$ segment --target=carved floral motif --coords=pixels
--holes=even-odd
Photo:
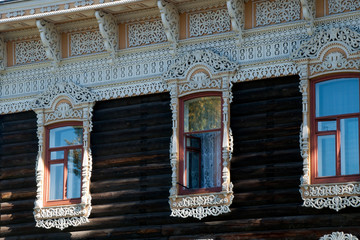
[[[339,13],[347,11],[354,11],[359,9],[360,7],[360,0],[328,0],[329,12],[331,14],[335,13]]]
[[[71,55],[74,56],[78,56],[78,55],[94,53],[101,52],[105,51],[105,48],[103,39],[99,31],[86,31],[88,32],[72,33],[70,36],[71,41],[70,43]]]
[[[22,64],[34,62],[43,61],[47,59],[46,52],[45,54],[45,49],[40,40],[29,40],[31,41],[27,41],[17,42],[15,44],[15,64]]]
[[[220,33],[230,31],[230,17],[227,9],[217,9],[219,10],[204,12],[190,14],[189,19],[189,29],[190,37],[196,37],[204,35],[210,35],[216,33]]]
[[[274,23],[290,22],[293,21],[300,20],[300,5],[298,0],[276,0],[274,1],[266,1],[260,2],[256,4],[256,26],[261,26],[268,25]]]
[[[323,62],[313,65],[310,66],[310,70],[311,74],[315,74],[316,73],[330,71],[344,69],[359,69],[360,65],[360,60],[358,59],[349,60],[345,58],[343,54],[339,52],[333,52],[326,56]]]
[[[358,238],[357,237],[347,233],[341,232],[332,232],[334,233],[324,235],[324,236],[319,239],[320,240],[358,240]]]
[[[163,42],[167,40],[163,25],[161,21],[159,20],[155,20],[157,21],[147,21],[142,23],[132,24],[128,25],[128,37],[129,47],[131,47]]]
[[[82,111],[80,110],[75,110],[67,103],[60,103],[56,108],[54,112],[51,112],[45,115],[45,120],[46,122],[55,120],[66,119],[81,119],[82,117]]]

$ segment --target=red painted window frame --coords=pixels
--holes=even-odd
[[[191,94],[180,98],[179,101],[180,106],[179,113],[179,172],[179,176],[178,193],[181,195],[197,194],[204,193],[219,192],[222,190],[221,186],[219,187],[208,188],[190,189],[185,188],[186,184],[186,179],[184,179],[184,175],[186,175],[185,163],[186,163],[185,151],[186,145],[185,141],[184,122],[184,105],[185,101],[197,98],[204,97],[208,97],[217,96],[221,98],[221,127],[220,132],[221,136],[220,149],[221,153],[222,153],[223,131],[223,107],[222,109],[223,103],[222,92],[210,91],[204,92]],[[213,130],[203,131],[197,131],[200,132],[205,132],[218,131],[218,129]],[[221,167],[223,163],[222,154],[221,155]],[[222,180],[222,170],[221,172],[221,182]],[[196,131],[191,133],[197,133]]]
[[[67,152],[71,149],[77,149],[81,148],[82,152],[81,164],[83,160],[83,154],[84,152],[83,145],[75,145],[63,147],[59,147],[51,148],[49,146],[50,135],[50,130],[61,127],[72,126],[83,126],[82,122],[72,121],[63,122],[50,125],[46,126],[45,135],[45,168],[44,175],[45,173],[44,180],[45,178],[44,185],[44,206],[54,206],[63,205],[76,204],[81,203],[82,191],[82,183],[81,185],[80,194],[80,198],[66,199],[67,173]],[[49,200],[50,184],[50,165],[58,163],[64,163],[63,190],[63,200]],[[55,151],[57,150],[64,150],[64,159],[56,160],[50,160],[50,155],[51,151]],[[82,181],[82,173],[81,175],[81,183]]]
[[[317,83],[344,78],[355,78],[359,79],[359,95],[360,93],[360,74],[349,73],[347,74],[340,74],[331,76],[316,78],[311,81],[310,88],[310,109],[311,107],[310,116],[310,137],[311,141],[310,148],[311,149],[310,156],[312,160],[311,163],[311,183],[315,184],[326,183],[336,183],[356,181],[360,181],[360,174],[346,175],[341,175],[340,143],[340,119],[350,118],[357,117],[359,124],[359,139],[360,137],[360,111],[357,113],[345,114],[328,116],[324,117],[316,117],[316,99],[315,86]],[[323,135],[335,135],[336,155],[336,176],[332,176],[318,177],[318,165],[317,156],[318,152],[317,145],[317,137]],[[336,131],[324,131],[318,132],[318,121],[325,121],[327,120],[332,121],[336,120]],[[359,146],[360,144],[360,138],[359,140]],[[360,161],[360,155],[358,160]],[[359,100],[360,102],[360,95]]]

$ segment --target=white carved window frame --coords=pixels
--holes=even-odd
[[[338,211],[347,207],[360,207],[360,181],[348,182],[323,183],[317,184],[311,183],[311,177],[312,173],[310,148],[311,144],[310,131],[312,132],[310,120],[310,96],[309,88],[311,79],[329,75],[337,75],[347,73],[360,73],[360,48],[356,43],[360,38],[360,33],[345,28],[341,29],[330,29],[326,31],[319,32],[308,41],[303,44],[292,56],[298,67],[300,78],[300,83],[299,87],[302,94],[302,105],[303,121],[300,131],[300,145],[301,155],[303,159],[303,174],[301,177],[300,191],[304,207],[312,207],[317,209],[328,208]]]
[[[90,146],[90,133],[92,129],[92,111],[96,96],[86,88],[78,86],[71,82],[59,82],[40,95],[33,103],[33,109],[37,115],[38,154],[36,164],[36,173],[37,191],[33,214],[36,221],[36,227],[41,227],[49,229],[54,227],[62,230],[70,226],[77,226],[84,223],[89,222],[88,218],[91,211],[90,181],[92,166],[92,156]],[[81,203],[75,204],[52,206],[48,207],[44,205],[45,182],[45,153],[46,145],[45,137],[46,127],[55,123],[66,122],[81,122],[83,127],[83,149],[81,193]]]
[[[170,159],[172,170],[172,186],[170,190],[169,202],[171,210],[171,216],[184,218],[191,217],[199,219],[209,216],[217,216],[217,215],[230,212],[230,208],[233,198],[233,185],[230,180],[230,163],[232,155],[232,138],[229,119],[230,111],[229,106],[232,100],[231,86],[232,88],[231,78],[236,70],[237,64],[231,62],[226,58],[209,51],[198,50],[191,53],[188,53],[176,60],[175,62],[163,76],[170,92],[173,127],[173,131],[170,146]],[[223,134],[222,139],[222,184],[221,191],[183,195],[179,194],[179,160],[180,155],[179,150],[179,124],[181,120],[179,114],[179,98],[196,93],[209,91],[222,93],[222,119]]]

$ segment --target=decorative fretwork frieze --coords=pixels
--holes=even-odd
[[[216,33],[221,33],[230,31],[230,24],[231,20],[230,19],[229,12],[225,9],[220,9],[216,10],[189,14],[189,31],[190,37],[197,37],[205,35],[210,35]]]
[[[178,43],[179,35],[179,24],[180,26],[179,19],[179,14],[177,9],[175,5],[164,0],[158,0],[157,2],[159,10],[160,10],[162,23],[163,24],[165,33],[167,37],[167,39],[171,45],[171,48],[174,55],[176,51]]]
[[[38,96],[33,102],[31,108],[36,112],[37,117],[38,154],[36,164],[36,180],[37,188],[33,214],[36,221],[36,227],[51,228],[53,227],[61,229],[71,226],[77,226],[87,222],[91,211],[90,181],[92,168],[92,157],[90,147],[90,133],[92,129],[92,110],[97,96],[88,89],[69,82],[59,81]],[[83,151],[81,171],[81,203],[61,206],[62,205],[49,207],[44,206],[45,178],[45,171],[47,171],[45,164],[45,144],[44,135],[46,126],[61,121],[81,121],[83,126]]]
[[[351,234],[342,232],[333,232],[333,233],[322,236],[319,240],[357,240],[359,239],[355,236]]]
[[[8,12],[6,15],[7,18],[11,18],[20,16],[24,16],[25,15],[25,11],[23,10],[19,10],[21,11]]]
[[[310,58],[308,59],[318,58],[320,53],[323,48],[329,44],[334,43],[340,43],[343,45],[345,45],[349,53],[357,53],[360,49],[360,34],[357,32],[348,28],[331,28],[329,29],[320,31],[316,34],[309,40],[301,44],[301,46],[293,53],[292,58],[295,60]]]
[[[321,63],[315,64],[310,66],[310,71],[311,75],[316,75],[314,74],[340,70],[358,70],[360,67],[360,59],[347,59],[342,53],[338,52],[333,52],[329,54],[325,57],[325,59]]]
[[[30,41],[26,41],[16,42],[14,43],[15,53],[15,64],[23,64],[42,61],[47,60],[47,57],[45,49],[43,45],[40,40],[28,40]]]
[[[99,31],[87,31],[85,32],[71,33],[70,36],[70,44],[71,56],[76,56],[86,54],[96,53],[105,51],[105,48],[103,38],[100,33]]]
[[[290,22],[300,20],[300,4],[298,0],[277,0],[273,1],[265,1],[256,3],[256,26],[262,26],[272,24],[276,24],[284,22]]]
[[[92,0],[79,0],[81,1],[76,1],[74,5],[76,7],[81,7],[94,4],[94,1]]]
[[[236,34],[236,43],[240,48],[242,41],[243,43],[243,33],[245,21],[245,12],[244,14],[245,9],[244,0],[227,0],[227,7],[230,18],[231,19],[232,29]]]
[[[164,29],[164,27],[161,21],[162,20],[157,20],[153,21],[148,21],[141,23],[133,24],[129,24],[128,27],[128,43],[129,47],[132,47],[157,43],[165,42],[167,39]]]
[[[54,24],[41,19],[36,21],[36,24],[38,28],[40,33],[41,41],[45,49],[46,54],[47,58],[53,61],[53,66],[58,66],[60,62],[61,58],[60,53],[60,35],[57,30]]]
[[[360,0],[328,0],[329,13],[332,14],[337,13],[341,13],[347,11],[354,11],[360,9]]]
[[[52,5],[50,6],[42,7],[40,10],[41,13],[49,12],[54,11],[58,11],[60,9],[59,5]]]
[[[119,36],[118,25],[113,15],[109,13],[108,13],[103,12],[105,11],[99,10],[95,12],[95,15],[99,25],[99,29],[101,34],[104,39],[104,42],[105,48],[110,54],[110,56],[113,61],[114,62],[116,58],[116,52],[118,48]]]

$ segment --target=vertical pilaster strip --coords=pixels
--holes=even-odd
[[[175,52],[176,54],[178,42],[179,36],[179,14],[177,9],[175,5],[171,3],[169,3],[163,0],[158,0],[157,4],[161,14],[161,19],[164,26],[165,32],[167,39],[171,45],[171,49],[174,56]]]
[[[170,197],[178,195],[177,194],[177,181],[178,149],[178,109],[179,105],[178,94],[178,86],[174,83],[170,85],[170,92],[171,100],[170,105],[172,112],[172,127],[173,131],[170,143],[170,161],[172,169],[172,186],[170,190]]]

